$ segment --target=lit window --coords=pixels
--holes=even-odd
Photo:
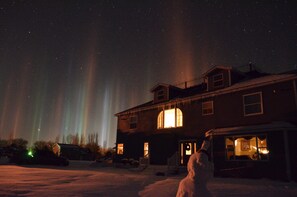
[[[135,116],[131,116],[130,119],[130,123],[129,121],[130,125],[130,129],[134,129],[137,128],[137,117]]]
[[[178,108],[173,108],[175,109],[170,109],[162,111],[159,113],[157,121],[157,127],[158,129],[165,128],[169,128],[182,127],[183,125],[183,118],[182,111]]]
[[[220,74],[214,75],[213,78],[213,86],[215,87],[219,87],[223,85],[223,75],[221,72]]]
[[[257,136],[238,136],[228,137],[225,139],[226,149],[226,156],[227,160],[267,160],[269,155],[269,151],[267,147],[267,137],[264,135],[259,135]]]
[[[163,128],[164,128],[164,113],[165,112],[161,111],[158,116],[158,121],[157,119],[158,123],[157,121],[158,128],[157,126],[158,129]]]
[[[144,144],[144,157],[147,158],[149,157],[149,144],[150,143],[146,142]]]
[[[117,154],[119,155],[123,155],[124,151],[124,144],[122,143],[120,144],[118,144],[117,147]]]
[[[202,115],[210,115],[214,113],[213,110],[213,101],[206,101],[208,102],[203,102],[202,105]]]
[[[261,114],[263,114],[262,94],[263,93],[259,92],[257,93],[250,94],[244,95],[243,94],[244,111],[244,115],[247,116]]]
[[[192,143],[186,143],[185,151],[185,155],[192,155]]]
[[[165,110],[164,126],[166,128],[175,127],[175,109],[168,109],[170,110]]]

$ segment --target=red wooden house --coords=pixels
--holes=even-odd
[[[117,145],[117,158],[132,158],[137,160],[141,158],[148,158],[150,164],[166,165],[169,158],[176,155],[178,159],[177,163],[181,166],[186,165],[191,154],[199,148],[203,136],[211,136],[212,142],[212,157],[215,167],[215,176],[266,177],[285,179],[297,178],[297,171],[292,167],[297,165],[297,143],[293,142],[297,139],[297,95],[296,91],[297,77],[296,73],[268,74],[258,72],[254,69],[247,72],[241,72],[230,67],[216,66],[203,75],[203,82],[194,86],[182,88],[166,84],[159,84],[152,88],[153,100],[135,107],[116,114],[118,121],[116,145]],[[280,171],[276,173],[274,167],[279,167]]]

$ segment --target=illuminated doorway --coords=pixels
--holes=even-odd
[[[192,140],[188,140],[190,141],[181,141],[179,142],[180,162],[179,160],[180,165],[182,165],[186,166],[191,155],[196,152],[196,141]]]

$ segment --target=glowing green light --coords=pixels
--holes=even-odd
[[[33,152],[32,151],[28,151],[28,156],[33,157],[34,157]]]

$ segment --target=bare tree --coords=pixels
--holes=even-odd
[[[62,143],[65,144],[66,144],[66,139],[64,134],[63,133],[62,139]]]
[[[72,140],[72,144],[77,145],[79,144],[79,136],[77,132],[75,136],[71,136],[73,137]]]
[[[60,142],[60,135],[57,135],[55,139],[55,142],[58,143]]]
[[[82,148],[85,144],[85,137],[83,133],[82,132],[80,139],[80,145]]]

